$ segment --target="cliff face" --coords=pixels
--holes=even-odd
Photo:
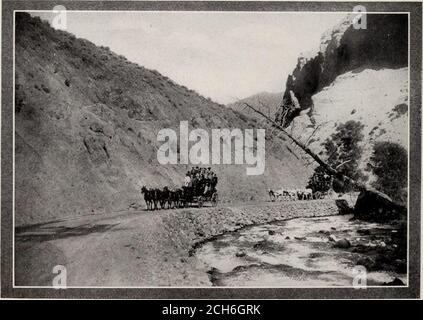
[[[352,120],[359,122],[363,125],[363,133],[361,169],[365,170],[375,142],[380,141],[394,142],[408,149],[408,27],[407,16],[398,14],[386,15],[371,15],[367,16],[367,29],[354,29],[352,25],[352,16],[348,17],[338,25],[324,34],[321,43],[320,53],[309,59],[300,56],[297,66],[288,78],[282,104],[276,115],[277,120],[281,123],[296,137],[303,142],[308,144],[311,150],[324,157],[323,142],[335,132],[339,124]],[[372,182],[372,172],[366,172]]]
[[[358,72],[348,72],[337,77],[330,86],[326,87],[311,97],[315,111],[311,114],[307,111],[303,111],[292,122],[289,128],[294,135],[304,142],[310,137],[308,141],[311,149],[318,153],[323,150],[322,144],[336,129],[339,124],[352,120],[362,123],[364,138],[362,145],[364,150],[362,162],[364,170],[372,151],[373,144],[378,141],[388,141],[397,143],[408,149],[408,67],[398,69],[382,69],[378,70],[368,69]]]
[[[321,40],[320,52],[312,58],[299,57],[297,66],[287,80],[286,88],[280,108],[276,114],[276,119],[287,127],[295,117],[303,110],[309,109],[312,113],[313,105],[312,96],[333,82],[337,76],[352,70],[395,68],[407,67],[408,61],[408,26],[407,15],[395,14],[382,15],[378,14],[367,14],[367,29],[355,29],[352,24],[353,15],[346,17],[341,23],[325,33]]]
[[[160,129],[171,128],[178,130],[180,121],[187,120],[191,129],[196,128],[253,128],[257,125],[255,121],[222,105],[217,104],[178,84],[157,72],[135,64],[103,47],[98,47],[85,39],[77,39],[71,34],[53,29],[46,23],[25,13],[16,13],[16,68],[15,109],[16,225],[42,222],[68,216],[102,213],[145,207],[139,191],[142,185],[153,187],[178,187],[182,185],[187,165],[160,165],[157,160],[157,134]],[[266,140],[266,170],[263,176],[246,176],[245,165],[216,165],[213,169],[219,176],[218,190],[223,201],[230,199],[243,201],[253,199],[262,199],[267,196],[267,188],[283,185],[294,187],[304,185],[308,174],[283,140],[276,141]]]

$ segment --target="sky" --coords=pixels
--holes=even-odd
[[[262,92],[283,92],[287,77],[295,67],[299,54],[306,52],[318,52],[321,35],[336,24],[344,17],[346,13],[254,12],[80,12],[68,12],[66,18],[66,30],[81,38],[89,40],[97,45],[107,46],[116,53],[124,55],[129,60],[150,69],[154,69],[178,83],[184,85],[217,102],[225,104]],[[33,13],[46,20],[52,21],[55,13]]]

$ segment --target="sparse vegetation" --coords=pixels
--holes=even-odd
[[[370,166],[377,179],[373,184],[376,189],[385,193],[395,200],[404,203],[406,202],[407,173],[407,158],[408,160],[407,152],[403,147],[395,143],[384,141],[382,142],[377,142],[374,147],[372,155],[370,159]]]
[[[389,115],[390,120],[392,121],[408,113],[408,105],[404,103],[400,104],[399,104],[394,107]]]
[[[307,188],[311,188],[312,189],[314,193],[319,192],[324,192],[322,193],[328,192],[332,185],[332,179],[325,171],[321,166],[317,166],[313,174],[310,178],[308,182]]]
[[[323,144],[328,163],[331,167],[339,169],[338,171],[348,177],[357,181],[362,181],[366,179],[363,173],[359,169],[359,165],[362,153],[362,148],[360,144],[364,137],[362,131],[364,126],[361,122],[351,120],[338,125],[334,134],[331,135]],[[309,181],[309,186],[315,190],[326,192],[330,186],[327,182],[331,181],[325,175],[321,167],[319,165],[315,170]],[[334,178],[332,186],[335,191],[344,193],[351,191],[354,187],[343,181]]]

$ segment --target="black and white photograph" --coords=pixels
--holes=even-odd
[[[9,20],[5,22],[6,0],[3,4],[3,40],[11,40],[6,59],[3,45],[2,125],[2,154],[2,194],[2,232],[2,268],[2,283],[7,279],[7,296],[49,298],[63,292],[60,297],[101,297],[94,292],[113,289],[114,297],[126,297],[119,291],[132,289],[149,292],[132,297],[180,297],[162,290],[177,289],[191,298],[213,298],[233,289],[231,297],[246,289],[244,297],[260,297],[260,289],[272,289],[272,297],[302,297],[303,288],[312,298],[314,290],[330,290],[330,298],[420,298],[421,56],[421,3],[388,6],[355,2],[340,5],[321,3],[308,8],[305,2],[287,8],[281,3],[224,3],[180,4],[172,2],[133,7],[111,1],[93,1],[79,8],[76,1],[52,2],[8,8]]]

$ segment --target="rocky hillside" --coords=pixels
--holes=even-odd
[[[181,186],[187,165],[159,165],[156,156],[158,146],[157,133],[162,128],[178,128],[180,120],[188,120],[191,128],[253,128],[257,125],[255,120],[205,98],[190,89],[179,85],[157,72],[133,63],[103,47],[98,47],[86,40],[76,38],[71,34],[53,29],[46,23],[25,13],[16,13],[16,71],[15,106],[16,128],[15,136],[16,168],[16,224],[20,225],[41,222],[71,216],[102,213],[144,207],[139,191],[142,185],[157,187],[166,185]],[[303,164],[284,141],[268,139],[266,147],[266,170],[263,176],[246,176],[244,165],[216,166],[212,169],[219,175],[218,189],[222,200],[248,200],[265,198],[268,187],[286,186],[290,187],[303,186],[309,173],[304,169]]]
[[[357,73],[365,69],[381,70],[386,68],[396,69],[408,66],[408,26],[407,15],[393,14],[382,15],[378,14],[367,14],[367,29],[355,29],[352,24],[353,15],[349,15],[339,24],[324,34],[321,39],[320,52],[313,57],[299,57],[297,65],[287,80],[281,108],[277,112],[276,118],[286,126],[303,110],[313,111],[314,105],[312,97],[325,87],[331,85],[338,76],[350,71]]]
[[[408,144],[408,67],[398,69],[365,69],[359,72],[348,72],[337,77],[333,83],[312,96],[315,111],[311,114],[306,111],[301,112],[291,123],[290,128],[296,137],[301,137],[304,142],[309,138],[310,148],[317,152],[321,152],[322,148],[321,144],[334,132],[338,124],[351,120],[357,121],[363,124],[364,141],[361,146],[364,148],[362,166],[364,170],[372,151],[373,144],[377,141],[388,141],[397,143],[407,148]],[[315,130],[315,134],[311,136]]]
[[[283,94],[281,93],[260,92],[260,93],[254,95],[237,101],[233,103],[226,105],[232,109],[243,113],[249,116],[260,120],[262,117],[250,109],[245,107],[245,103],[247,103],[255,108],[272,117],[276,112],[280,105],[282,98]]]
[[[334,132],[338,125],[349,120],[362,122],[364,136],[363,147],[362,168],[365,169],[375,141],[388,141],[398,143],[408,149],[408,52],[407,15],[371,15],[367,16],[367,29],[354,29],[352,25],[352,17],[350,16],[322,36],[320,52],[312,58],[299,57],[297,66],[288,78],[282,104],[276,115],[277,120],[303,142],[308,142],[312,150],[322,155],[322,142]]]

